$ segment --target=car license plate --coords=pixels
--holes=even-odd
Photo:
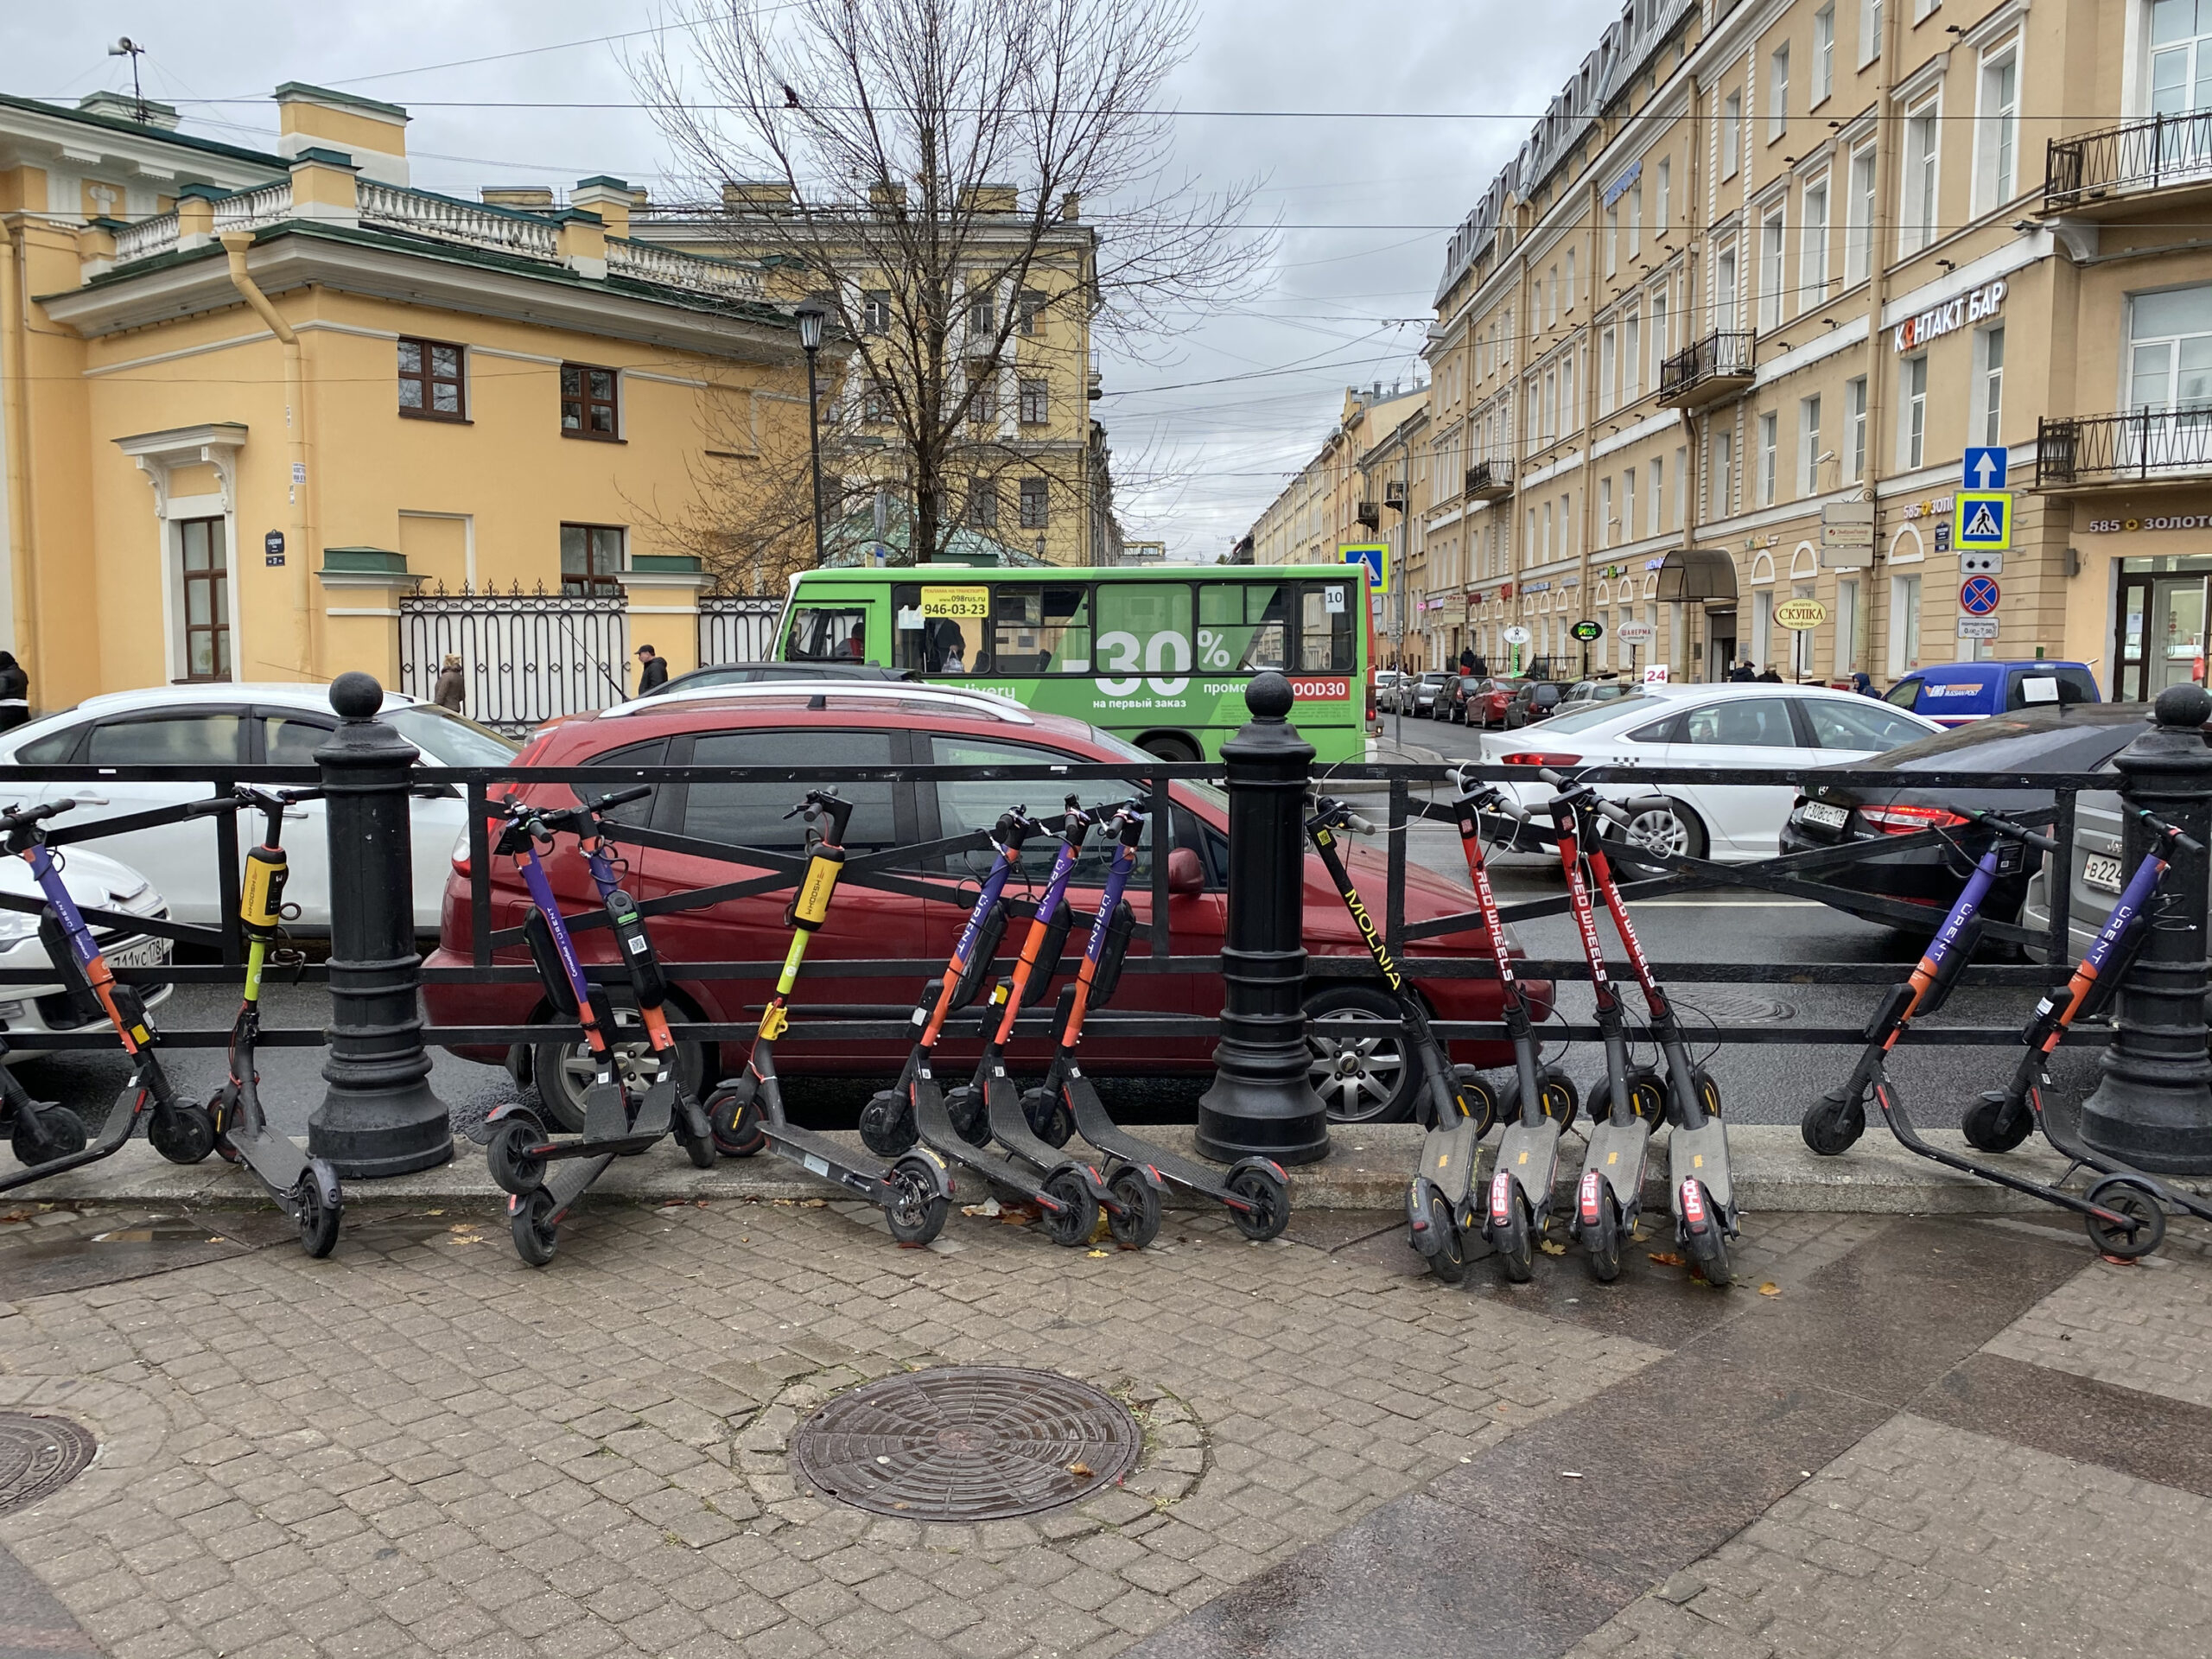
[[[169,941],[160,938],[149,938],[102,954],[111,969],[159,967],[167,965],[170,958]]]
[[[2092,853],[2086,855],[2083,869],[2083,880],[2086,887],[2115,894],[2122,892],[2121,867],[2120,859],[2115,856]]]
[[[1806,802],[1802,810],[1802,817],[1804,821],[1834,830],[1840,830],[1848,820],[1848,812],[1846,809],[1819,802]]]

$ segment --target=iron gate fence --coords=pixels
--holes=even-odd
[[[774,660],[776,642],[775,627],[784,601],[772,597],[702,594],[698,600],[697,632],[697,663],[702,665]]]
[[[437,676],[448,656],[459,658],[467,685],[462,713],[481,724],[519,734],[557,716],[602,709],[626,698],[629,650],[627,597],[619,588],[588,593],[524,591],[517,585],[507,592],[435,589],[399,600],[401,690],[428,701],[434,696]]]

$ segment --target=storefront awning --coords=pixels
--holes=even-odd
[[[1669,553],[1658,572],[1657,598],[1662,601],[1691,602],[1733,602],[1738,595],[1733,559],[1726,550],[1717,548],[1686,548]]]

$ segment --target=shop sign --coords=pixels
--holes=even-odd
[[[1920,313],[1897,325],[1893,332],[1895,351],[1901,354],[1916,349],[1933,340],[1997,315],[2007,293],[2007,284],[2001,278]]]
[[[1779,626],[1792,632],[1802,632],[1820,626],[1828,619],[1826,607],[1820,601],[1806,598],[1792,598],[1774,607],[1773,620]]]
[[[2087,532],[2098,534],[2212,529],[2212,513],[2197,513],[2141,518],[2092,519],[2086,525]]]
[[[1935,515],[1948,516],[1953,512],[1955,506],[1955,496],[1944,496],[1907,505],[1903,510],[1902,518],[1908,521]]]

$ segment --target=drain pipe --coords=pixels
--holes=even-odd
[[[308,539],[306,487],[307,445],[304,427],[304,377],[301,346],[296,334],[249,275],[245,255],[256,238],[251,231],[225,232],[219,238],[227,256],[230,281],[244,300],[269,327],[283,347],[285,368],[289,470],[288,497],[290,504],[289,546],[298,671],[303,678],[313,677],[313,626],[308,583]]]

